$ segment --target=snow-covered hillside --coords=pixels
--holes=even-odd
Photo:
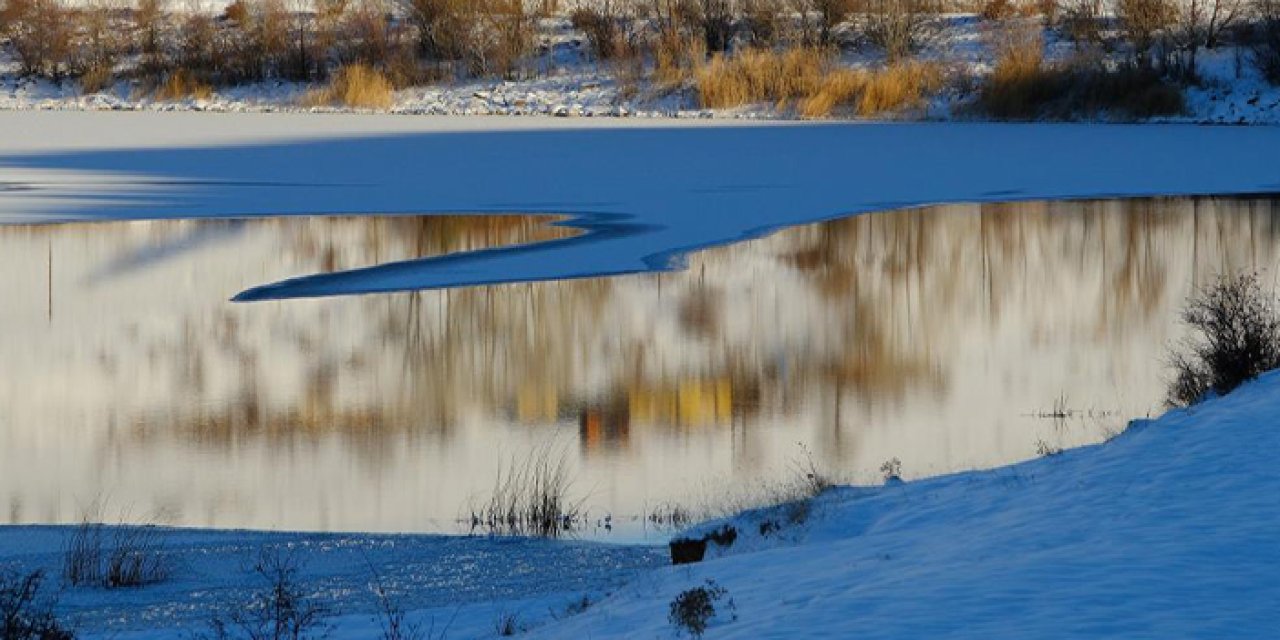
[[[742,534],[724,558],[698,564],[666,568],[574,619],[543,629],[537,637],[669,637],[668,604],[680,591],[715,580],[735,603],[737,621],[722,615],[707,635],[714,638],[1127,637],[1270,637],[1280,628],[1280,542],[1274,534],[1280,519],[1280,475],[1274,455],[1280,447],[1280,373],[1272,373],[1228,396],[1148,422],[1137,422],[1113,441],[1001,469],[870,489],[842,488],[816,499],[807,522],[760,539],[760,523],[770,514],[750,514],[731,521]]]

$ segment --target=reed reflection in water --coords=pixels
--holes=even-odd
[[[804,442],[822,465],[851,480],[873,482],[883,461],[897,456],[907,477],[1000,465],[1035,456],[1038,446],[1067,447],[1098,441],[1133,418],[1161,410],[1165,346],[1181,334],[1176,313],[1193,288],[1219,273],[1256,268],[1270,283],[1279,254],[1277,204],[1271,200],[1173,199],[951,206],[862,216],[784,231],[764,239],[696,254],[682,273],[241,305],[225,301],[244,288],[285,277],[480,248],[551,239],[573,233],[532,217],[293,218],[252,221],[130,222],[0,229],[0,522],[71,522],[98,495],[193,526],[382,531],[450,531],[467,499],[488,489],[501,462],[550,440],[567,447],[589,506],[623,521],[651,506],[783,474]],[[1074,411],[1069,419],[1039,417],[1057,404]]]

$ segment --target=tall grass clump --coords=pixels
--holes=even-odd
[[[519,535],[554,538],[573,530],[582,520],[582,499],[571,496],[572,482],[566,457],[563,452],[557,453],[549,447],[540,447],[530,452],[524,459],[512,458],[510,462],[500,467],[492,491],[482,502],[472,506],[470,520],[472,530],[485,530],[491,534],[504,535]]]
[[[211,86],[202,80],[192,71],[185,68],[178,68],[170,73],[155,91],[153,95],[154,99],[160,101],[176,101],[188,99],[207,100],[212,96],[213,90]]]
[[[915,107],[923,104],[928,95],[941,88],[943,75],[938,65],[920,62],[904,62],[873,70],[838,69],[829,50],[802,47],[784,51],[748,50],[733,56],[716,56],[698,70],[695,77],[700,104],[706,108],[731,108],[749,104],[774,103],[780,111],[793,107],[802,117],[819,118],[842,112],[863,117]]]
[[[857,116],[865,117],[917,108],[923,105],[929,96],[942,88],[944,79],[941,67],[930,63],[910,61],[897,63],[881,69],[861,72],[842,72],[828,78],[819,92],[803,105],[801,112],[805,117],[824,117],[844,106]]]
[[[1169,362],[1175,373],[1168,392],[1169,403],[1174,406],[1187,406],[1198,402],[1209,395],[1224,395],[1264,372],[1280,367],[1280,312],[1277,308],[1275,297],[1262,291],[1257,274],[1250,273],[1223,277],[1200,291],[1188,303],[1182,313],[1182,321],[1193,330],[1193,335],[1171,352]]]
[[[171,575],[172,567],[168,556],[164,551],[164,531],[152,525],[119,525],[108,527],[87,513],[68,539],[63,551],[63,576],[70,585],[93,585],[108,588],[128,588],[163,582]]]
[[[335,72],[327,85],[308,92],[303,98],[302,103],[307,106],[342,106],[367,109],[385,109],[391,106],[393,99],[393,89],[391,83],[382,72],[363,64],[355,64],[341,67]]]
[[[1061,63],[1046,63],[1043,53],[1043,37],[1038,25],[1022,24],[998,30],[993,47],[998,56],[994,69],[980,88],[977,105],[985,113],[998,119],[1027,120],[1040,118],[1065,119],[1107,116],[1113,119],[1147,118],[1181,113],[1185,107],[1183,94],[1178,87],[1165,81],[1154,69],[1133,64],[1108,65],[1105,61],[1084,56]]]

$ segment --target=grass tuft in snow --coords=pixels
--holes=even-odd
[[[101,510],[96,507],[86,512],[66,543],[63,555],[63,577],[71,585],[95,585],[107,588],[122,588],[137,587],[163,582],[172,574],[172,568],[168,557],[163,550],[164,536],[161,530],[152,524],[134,525],[119,524],[109,527],[101,522]]]
[[[571,496],[572,484],[566,454],[545,446],[532,451],[522,460],[513,458],[510,462],[499,469],[492,491],[482,503],[471,508],[470,524],[473,531],[482,530],[498,535],[521,535],[554,538],[572,531],[582,520],[582,499]]]
[[[1209,394],[1224,395],[1265,372],[1280,367],[1280,313],[1273,297],[1262,291],[1257,274],[1249,273],[1222,277],[1202,290],[1188,304],[1182,314],[1182,321],[1193,329],[1195,335],[1173,350],[1169,362],[1176,373],[1168,391],[1168,400],[1171,406],[1185,406],[1197,403]]]

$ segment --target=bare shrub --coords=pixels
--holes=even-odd
[[[1103,41],[1103,9],[1099,0],[1065,0],[1061,13],[1060,26],[1063,34],[1078,47],[1093,46],[1100,45]]]
[[[935,17],[938,11],[938,2],[934,0],[865,0],[867,6],[863,17],[862,32],[868,41],[885,52],[890,61],[895,61],[909,56],[920,49],[936,32]]]
[[[467,65],[472,74],[483,76],[498,75],[509,78],[517,78],[518,64],[533,48],[537,13],[526,6],[525,0],[473,0],[478,24],[472,32],[466,56]]]
[[[836,44],[837,30],[857,8],[858,0],[791,0],[792,9],[800,17],[800,41],[803,46],[811,46],[828,47]]]
[[[1172,0],[1115,0],[1114,10],[1123,36],[1132,46],[1136,62],[1141,66],[1151,66],[1153,53],[1165,33],[1174,23],[1177,17],[1177,10]]]
[[[1253,25],[1251,51],[1253,63],[1270,83],[1280,85],[1280,0],[1257,0],[1257,18]]]
[[[340,67],[334,74],[326,86],[309,92],[301,99],[304,106],[345,106],[354,108],[383,109],[390,107],[393,99],[392,84],[382,73],[366,65],[357,64]]]
[[[625,26],[619,16],[618,9],[619,3],[614,0],[603,0],[597,4],[578,7],[571,15],[571,22],[574,28],[584,32],[591,52],[597,60],[608,60],[614,57]]]
[[[227,617],[215,616],[209,622],[209,636],[214,640],[295,640],[326,637],[329,630],[323,619],[329,612],[315,601],[299,583],[299,575],[303,568],[301,561],[291,550],[263,546],[251,571],[265,584],[248,602],[232,608]]]
[[[748,38],[750,43],[755,46],[774,46],[780,42],[788,30],[787,20],[789,16],[784,15],[784,7],[783,0],[742,0],[741,4],[742,26],[742,31]]]
[[[404,608],[398,598],[389,592],[377,571],[370,565],[373,578],[369,586],[377,601],[377,609],[376,613],[382,640],[444,640],[453,620],[449,621],[437,635],[435,628],[434,619],[428,628],[408,620]]]
[[[93,0],[81,8],[75,21],[77,37],[69,65],[73,74],[79,77],[83,93],[93,93],[101,90],[109,85],[113,77],[114,69],[123,49],[123,42],[117,25],[113,23],[113,6],[101,0]]]
[[[165,30],[168,19],[167,11],[163,0],[137,0],[132,13],[133,21],[133,40],[141,55],[138,68],[143,77],[153,80],[160,78],[168,70],[169,60],[165,46]]]
[[[176,67],[192,79],[207,83],[224,72],[226,64],[224,43],[220,41],[218,27],[211,16],[199,13],[191,13],[181,18],[177,24],[176,43]]]
[[[686,633],[695,638],[701,638],[718,612],[717,605],[728,595],[728,591],[712,580],[707,580],[704,585],[686,590],[677,595],[669,605],[668,621],[676,628],[677,633]],[[736,618],[736,608],[731,598],[723,606]]]
[[[1280,367],[1280,316],[1274,296],[1263,293],[1256,273],[1221,277],[1214,283],[1204,288],[1186,305],[1181,320],[1194,330],[1194,335],[1170,353],[1170,363],[1176,375],[1169,388],[1169,404],[1176,406],[1187,406],[1200,401],[1208,394],[1224,395],[1264,372]]]
[[[418,50],[422,56],[441,61],[452,61],[461,60],[470,48],[469,42],[475,27],[474,15],[470,0],[408,0],[405,7],[409,20],[416,28]]]
[[[72,31],[69,24],[69,13],[59,0],[8,0],[0,9],[0,25],[5,29],[1,35],[7,36],[11,48],[24,74],[43,75],[58,79],[67,72],[71,48]]]
[[[554,538],[572,531],[581,521],[581,500],[571,496],[572,483],[565,454],[544,446],[534,449],[523,460],[512,458],[510,462],[500,468],[492,491],[484,502],[471,508],[470,522],[472,530],[484,529],[491,534],[508,535],[524,535]]]
[[[44,579],[43,571],[28,573],[0,573],[0,638],[7,640],[72,640],[76,635],[59,621],[55,613],[56,598],[42,596],[41,589]]]

